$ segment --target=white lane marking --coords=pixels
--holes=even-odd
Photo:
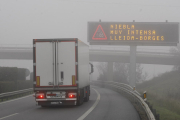
[[[14,101],[25,98],[31,96],[32,96],[32,94],[24,97],[22,97],[15,99],[3,102],[0,102],[0,104],[2,104]]]
[[[14,114],[13,114],[0,118],[0,120],[13,116],[18,114],[20,113],[16,113]]]
[[[98,96],[97,97],[96,101],[90,109],[87,109],[89,110],[85,112],[82,116],[77,119],[78,120],[82,120],[87,117],[88,114],[92,112],[92,111],[97,105],[100,100],[100,95],[98,91],[97,93],[97,89],[96,91],[93,87],[92,89],[94,89]]]

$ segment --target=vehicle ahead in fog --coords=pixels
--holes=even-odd
[[[69,38],[64,39],[34,39],[33,42],[33,54],[34,76],[34,83],[35,101],[36,101],[38,105],[44,106],[51,105],[80,105],[84,102],[82,101],[87,101],[89,100],[90,92],[89,69],[89,49],[88,45],[87,45],[81,41],[75,38]]]

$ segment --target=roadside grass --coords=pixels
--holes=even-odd
[[[157,113],[161,114],[160,115],[160,120],[180,120],[180,115],[169,110],[162,107],[156,106],[155,104],[154,108],[156,109]]]
[[[153,105],[153,109],[154,107],[159,115],[160,113],[160,120],[180,120],[180,75],[180,71],[173,71],[166,73],[154,78],[151,80],[138,85],[137,88],[137,89],[140,93],[144,93],[142,92],[147,91],[147,99],[150,104]]]
[[[173,103],[173,101],[174,101],[176,100],[172,100],[168,101],[163,99],[157,99],[159,100],[155,99],[151,99],[155,97],[148,97],[148,103],[149,101],[152,106],[153,104],[153,109],[156,109],[156,111],[159,115],[160,113],[160,120],[180,120],[180,116],[179,111],[180,113],[180,107],[177,107],[175,106],[180,104],[178,103],[177,102],[177,101]]]

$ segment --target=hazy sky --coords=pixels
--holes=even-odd
[[[0,0],[0,44],[32,44],[32,39],[37,38],[64,38],[73,37],[78,38],[83,41],[87,43],[87,21],[99,21],[100,18],[103,21],[111,21],[126,22],[130,22],[134,20],[137,22],[165,22],[166,19],[170,22],[180,22],[180,17],[179,13],[180,9],[180,0]]]
[[[87,43],[87,21],[98,21],[100,19],[105,22],[111,21],[116,22],[131,22],[134,20],[137,22],[164,22],[167,20],[170,22],[180,22],[180,13],[179,15],[180,7],[180,0],[0,0],[0,44],[32,44],[32,39],[43,38],[78,38],[83,41]],[[155,74],[164,71],[170,70],[173,66],[167,66],[168,68],[162,67],[164,66],[154,67],[153,65],[149,65],[144,67],[145,71],[147,71],[152,75],[154,75],[154,69],[157,69]],[[2,62],[4,60],[1,60],[2,66],[9,62]],[[24,67],[32,69],[31,67],[23,65]]]

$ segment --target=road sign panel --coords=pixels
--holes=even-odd
[[[88,43],[89,41],[91,45],[110,45],[108,44],[117,45],[128,45],[132,44],[137,45],[156,45],[160,46],[167,45],[165,46],[176,45],[179,41],[179,23],[163,22],[154,23],[154,22],[106,22],[88,22]]]

